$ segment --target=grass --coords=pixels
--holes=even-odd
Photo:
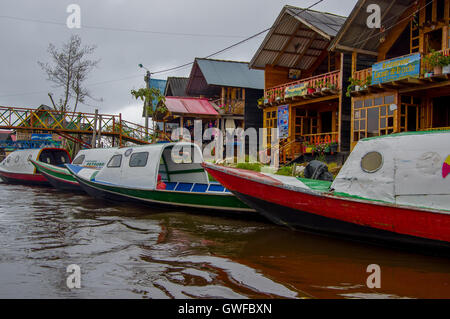
[[[236,168],[249,170],[259,172],[261,171],[261,168],[263,165],[259,163],[238,163],[236,166]]]

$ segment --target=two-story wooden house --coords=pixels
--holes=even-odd
[[[262,112],[257,106],[257,100],[263,96],[264,82],[264,74],[262,71],[249,69],[248,62],[243,62],[229,61],[210,59],[196,58],[194,62],[186,88],[186,95],[191,96],[205,97],[213,101],[219,112],[219,128],[223,130],[227,128],[254,128],[257,130],[262,127]]]
[[[267,143],[270,147],[272,137],[270,128],[278,128],[280,143],[280,163],[287,163],[302,154],[315,152],[319,146],[326,147],[328,153],[344,152],[349,150],[350,143],[349,139],[350,109],[349,99],[345,100],[343,93],[344,66],[345,62],[341,54],[328,51],[330,43],[338,33],[347,18],[333,14],[308,10],[286,5],[282,10],[271,29],[266,36],[250,63],[250,68],[264,70],[265,74],[265,99],[259,103],[264,113],[264,127],[267,133]]]
[[[352,110],[351,141],[353,146],[363,138],[410,131],[437,130],[450,127],[450,82],[449,77],[450,69],[448,56],[450,52],[449,24],[450,20],[450,0],[359,0],[347,21],[332,43],[330,49],[352,55],[352,77],[348,91],[352,98]],[[381,9],[381,28],[372,28],[369,5],[377,4]]]

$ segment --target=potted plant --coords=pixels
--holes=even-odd
[[[447,66],[448,58],[444,56],[442,52],[431,50],[431,53],[424,58],[425,61],[430,68],[433,68],[433,73],[434,75],[438,75],[442,74],[443,68],[445,66]]]
[[[443,70],[443,74],[450,74],[450,56],[447,55],[443,57],[445,58],[443,62],[444,63]]]
[[[316,93],[315,92],[316,90],[308,85],[307,89],[307,93],[310,94]]]
[[[223,114],[222,115],[226,113],[226,106],[227,105],[223,104],[219,106],[219,114]]]
[[[258,106],[262,106],[263,105],[265,100],[264,97],[262,97],[257,100]]]
[[[347,90],[346,96],[349,97],[351,97],[351,92],[354,91],[359,91],[361,87],[362,82],[361,81],[361,80],[350,77],[349,80],[350,84],[348,85]]]

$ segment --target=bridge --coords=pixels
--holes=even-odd
[[[39,109],[0,106],[0,129],[11,129],[23,131],[55,133],[73,142],[88,148],[92,147],[100,137],[112,137],[112,146],[123,146],[126,142],[137,144],[149,144],[153,142],[153,130],[144,128],[144,126],[123,120],[121,115],[100,114],[96,111],[95,113],[88,113]],[[167,136],[158,131],[158,138],[164,140],[168,140]],[[93,143],[88,142],[81,136],[91,136]]]

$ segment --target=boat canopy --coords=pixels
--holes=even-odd
[[[450,131],[438,131],[436,132],[419,132],[403,133],[361,140],[350,155],[331,187],[335,192],[368,199],[388,202],[392,203],[438,209],[450,210]]]
[[[38,160],[45,163],[50,164],[61,167],[68,163],[71,161],[70,156],[65,149],[57,148],[44,148],[40,149],[31,149],[17,150],[8,155],[0,164],[0,168],[1,170],[13,173],[34,174],[35,172],[35,168],[28,159]]]
[[[86,149],[80,150],[75,158],[72,162],[72,164],[81,166],[85,167],[100,168],[104,166],[115,152],[119,149],[117,148],[104,148]]]
[[[203,183],[208,184],[208,175],[201,165],[203,159],[201,149],[196,145],[192,143],[162,143],[142,146],[122,148],[116,150],[108,162],[95,176],[96,181],[102,183],[107,183],[126,187],[148,189],[155,189],[157,185],[159,176],[162,181],[173,182]]]

